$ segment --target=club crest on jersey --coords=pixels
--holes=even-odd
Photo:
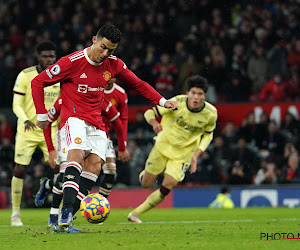
[[[53,75],[58,75],[61,71],[60,66],[57,64],[53,66],[50,71],[52,74]]]
[[[111,73],[109,71],[105,71],[103,74],[103,77],[105,81],[109,81],[112,77]]]
[[[117,103],[116,99],[115,98],[111,98],[113,99],[110,99],[110,101],[112,105],[116,105]]]
[[[74,142],[77,144],[81,144],[82,143],[82,139],[78,137],[76,138],[75,138]]]
[[[66,149],[64,148],[63,147],[62,151],[65,155],[66,152]]]

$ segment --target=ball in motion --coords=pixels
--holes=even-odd
[[[93,223],[95,224],[104,222],[108,217],[110,213],[110,204],[107,199],[103,196],[97,193],[87,195],[81,202],[80,209],[81,214],[88,222]]]

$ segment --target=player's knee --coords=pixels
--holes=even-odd
[[[16,163],[14,170],[14,176],[18,178],[24,179],[26,174],[26,167],[28,166],[17,164]]]
[[[151,188],[153,186],[154,182],[150,180],[146,179],[148,178],[143,178],[141,182],[141,186],[146,189],[147,188]]]
[[[114,163],[108,162],[110,163],[106,163],[104,164],[102,170],[103,168],[103,172],[104,174],[108,174],[115,175],[116,173],[116,164]]]
[[[82,165],[83,165],[82,163],[84,162],[85,154],[83,150],[77,149],[73,149],[68,152],[68,162],[70,162],[74,161],[80,163]]]

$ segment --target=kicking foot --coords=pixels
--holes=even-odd
[[[134,212],[130,212],[128,216],[128,220],[133,223],[137,223],[139,224],[143,222],[139,219],[139,215],[138,214]]]
[[[72,222],[73,212],[72,214],[73,210],[72,208],[62,208],[61,213],[60,220],[59,218],[58,224],[60,228],[64,227],[68,227],[71,226]]]
[[[83,231],[74,227],[72,226],[74,225],[69,225],[71,226],[62,226],[64,227],[59,226],[53,227],[53,230],[52,231],[59,233],[82,233]]]

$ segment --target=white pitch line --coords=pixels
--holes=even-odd
[[[268,219],[256,220],[251,219],[237,220],[205,220],[185,221],[164,221],[144,222],[140,224],[180,224],[207,223],[231,223],[246,222],[246,223],[258,221],[299,221],[300,219],[300,218],[283,218],[279,219],[272,218]],[[109,223],[104,223],[107,224],[126,225],[135,225],[138,223],[125,222],[113,223],[107,222]],[[13,227],[10,225],[0,225],[0,228],[7,227]],[[35,225],[24,225],[17,228],[22,228],[30,226],[37,226]]]
[[[245,222],[249,223],[250,222],[258,221],[259,220],[246,219],[244,220],[205,220],[187,221],[166,221],[148,222],[144,222],[141,224],[184,224],[201,223],[230,223]],[[271,220],[272,221],[296,221],[300,220],[300,218],[283,218],[281,219],[263,219],[263,221],[267,221]],[[118,224],[124,225],[129,224],[134,224],[136,225],[137,223],[126,222],[122,222],[120,223],[115,223]]]
[[[166,221],[148,222],[144,222],[141,224],[185,224],[202,223],[215,223],[232,222],[253,222],[253,220],[201,220],[202,221],[198,220],[194,221]],[[115,223],[118,224],[123,224],[121,225],[128,224],[138,224],[136,223],[126,222],[122,222],[120,223]]]

